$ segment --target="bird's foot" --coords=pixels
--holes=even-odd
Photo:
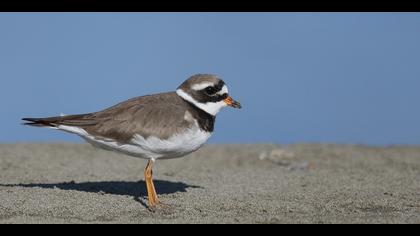
[[[163,203],[160,201],[159,201],[154,204],[149,204],[148,206],[148,210],[155,213],[156,212],[168,214],[171,214],[173,209],[171,205],[164,203]]]

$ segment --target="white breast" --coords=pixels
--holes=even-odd
[[[155,159],[160,158],[170,158],[179,157],[190,153],[200,148],[207,140],[211,136],[211,132],[205,132],[195,126],[189,129],[182,133],[175,134],[167,139],[160,139],[156,137],[152,136],[145,139],[139,135],[135,135],[131,141],[135,145],[146,151],[156,155]]]
[[[58,129],[77,134],[86,140],[86,141],[95,146],[103,149],[115,151],[141,158],[152,159],[163,159],[180,157],[190,153],[200,148],[213,133],[202,131],[199,127],[195,125],[183,132],[174,134],[167,139],[159,139],[158,137],[150,136],[145,138],[137,134],[133,136],[129,143],[123,144],[111,139],[99,137],[95,137],[89,134],[84,130],[82,128],[60,125]]]

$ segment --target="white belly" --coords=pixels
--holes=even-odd
[[[63,125],[58,127],[60,129],[69,132],[77,134],[93,145],[100,148],[120,152],[132,156],[149,159],[163,159],[180,157],[188,154],[200,148],[205,143],[212,133],[202,131],[198,126],[194,126],[182,133],[178,133],[165,140],[162,140],[154,136],[150,136],[146,139],[139,135],[134,135],[130,142],[125,144],[119,143],[114,140],[105,138],[98,138],[88,134],[85,130],[76,127],[64,126]]]

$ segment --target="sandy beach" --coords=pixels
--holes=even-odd
[[[264,144],[246,145],[207,145],[198,151],[183,158],[157,161],[154,167],[155,185],[161,200],[170,206],[152,212],[146,206],[147,199],[143,176],[143,170],[147,161],[111,152],[100,150],[85,144],[0,144],[0,223],[420,223],[420,147],[374,147],[355,145],[309,144],[281,145]]]

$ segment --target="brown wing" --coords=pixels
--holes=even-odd
[[[90,134],[106,138],[114,139],[119,142],[126,142],[132,138],[134,134],[139,134],[146,138],[149,136],[155,136],[161,138],[168,138],[172,134],[192,124],[184,119],[185,112],[189,105],[173,92],[133,98],[101,111],[92,113],[85,114],[64,116],[41,118],[22,118],[27,121],[26,125],[55,127],[61,125],[76,126],[84,129]]]
[[[186,110],[186,103],[174,93],[165,93],[151,96],[145,96],[131,99],[116,105],[105,110],[87,115],[84,119],[92,121],[92,125],[86,126],[83,128],[91,134],[113,139],[119,141],[125,142],[131,139],[135,133],[144,136],[142,137],[155,136],[161,138],[167,138],[174,133],[190,126],[190,123],[183,118]]]
[[[161,138],[168,138],[171,134],[192,125],[183,118],[188,105],[174,92],[170,92],[148,96],[139,97],[128,100],[106,109],[98,112],[86,114],[55,117],[41,118],[24,118],[23,120],[29,121],[26,125],[39,126],[49,126],[54,127],[60,125],[76,126],[84,129],[90,134],[112,139],[121,142],[125,142],[131,139],[135,133],[144,136],[142,137],[155,136]]]

